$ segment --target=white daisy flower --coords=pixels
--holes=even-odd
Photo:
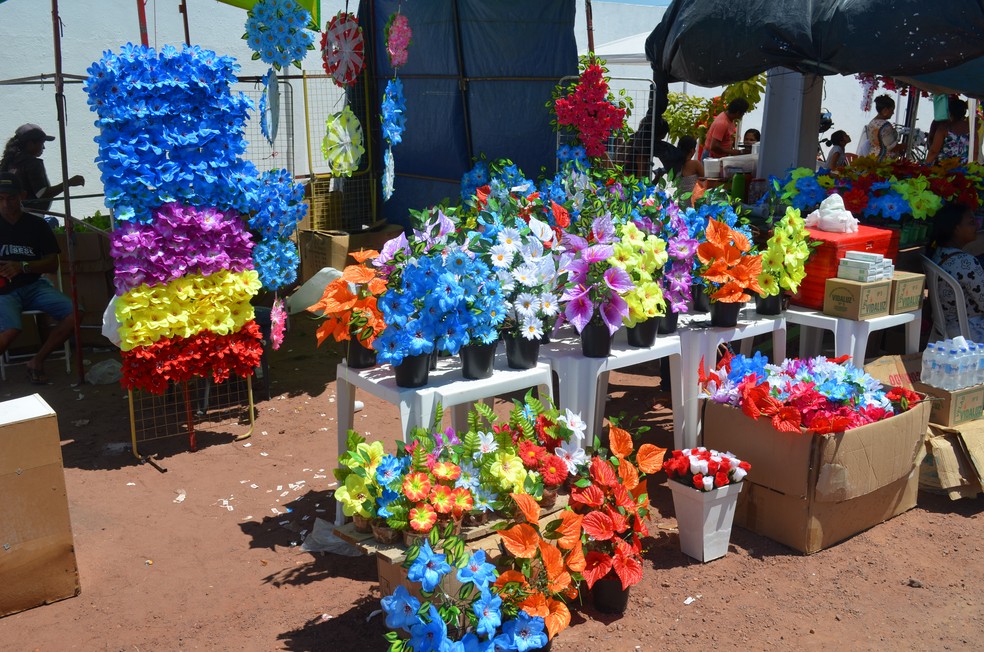
[[[515,228],[507,227],[500,230],[498,234],[498,242],[507,247],[512,251],[516,251],[519,249],[521,238],[519,231]]]
[[[539,296],[540,309],[544,315],[550,317],[554,316],[558,313],[559,309],[558,301],[554,295],[546,291]]]
[[[492,265],[496,268],[506,268],[510,266],[515,256],[515,250],[510,250],[506,245],[500,244],[495,244],[490,250]]]
[[[530,340],[539,340],[543,334],[541,321],[535,317],[523,316],[520,331],[524,338]]]
[[[534,316],[540,305],[538,298],[534,294],[527,292],[522,292],[516,298],[514,304],[518,314],[525,316]]]

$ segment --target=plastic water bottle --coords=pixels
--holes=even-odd
[[[958,352],[959,359],[958,360],[959,369],[958,380],[958,389],[969,387],[972,383],[973,364],[972,359],[974,356],[969,347],[961,347]]]
[[[977,349],[978,354],[976,364],[976,368],[974,384],[976,385],[980,384],[984,384],[984,344],[978,344]]]
[[[929,343],[922,355],[920,381],[928,385],[934,386],[937,381],[937,371],[938,363],[935,344]]]
[[[959,367],[958,350],[954,348],[950,348],[944,358],[942,367],[943,369],[943,376],[941,388],[950,391],[957,389],[957,385],[959,373]]]

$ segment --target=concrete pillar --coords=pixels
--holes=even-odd
[[[783,68],[775,68],[768,71],[765,97],[761,147],[759,156],[758,177],[767,178],[771,175],[780,176],[790,167],[804,167],[815,168],[819,134],[819,120],[823,90],[823,77],[815,75],[806,75]]]

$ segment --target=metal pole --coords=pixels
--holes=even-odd
[[[149,47],[149,43],[147,22],[145,10],[145,0],[136,0],[141,42],[144,47]]]
[[[190,42],[189,23],[187,7],[186,0],[180,0],[179,11],[182,14],[185,39],[185,43],[190,46]]]
[[[63,72],[62,68],[61,25],[58,8],[58,0],[52,0],[52,12],[55,68],[55,95],[59,136],[59,142],[63,191],[66,217],[65,223],[70,285],[70,296],[73,306],[76,364],[78,371],[79,384],[85,384],[85,375],[81,345],[81,322],[78,307],[78,297],[76,273],[74,262],[74,230],[71,207],[71,196],[68,165],[68,151],[66,139],[66,122]]]
[[[593,55],[595,49],[594,46],[593,23],[592,7],[591,0],[585,0],[585,10],[587,30],[588,48],[588,52]]]

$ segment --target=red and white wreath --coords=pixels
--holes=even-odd
[[[321,45],[324,67],[327,73],[331,75],[337,85],[341,87],[354,84],[365,65],[364,44],[363,34],[356,17],[350,13],[340,12],[326,25]]]

